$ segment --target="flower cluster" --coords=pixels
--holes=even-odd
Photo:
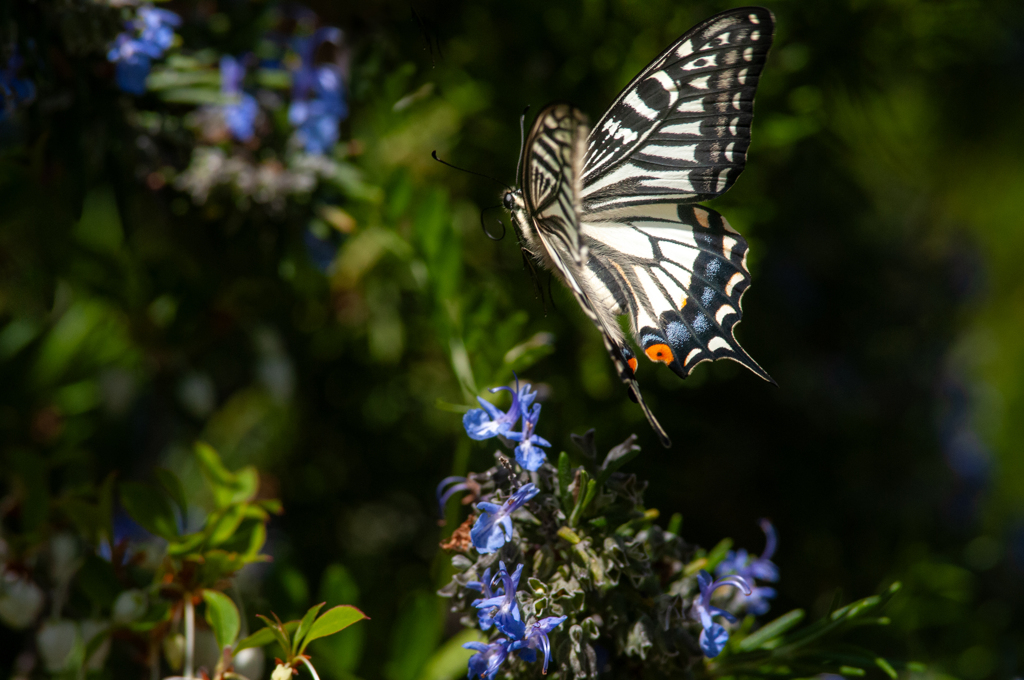
[[[174,35],[173,28],[181,25],[181,17],[174,12],[146,5],[138,8],[135,19],[126,22],[125,31],[117,36],[107,55],[108,60],[116,64],[116,83],[122,91],[136,95],[142,95],[146,89],[146,79],[150,72],[152,60],[161,59],[173,43]]]
[[[551,652],[549,634],[566,620],[567,616],[550,616],[523,624],[516,596],[523,568],[521,563],[510,576],[504,562],[499,562],[499,572],[492,582],[490,569],[485,570],[482,581],[466,583],[466,587],[481,592],[485,597],[473,601],[472,606],[477,608],[480,628],[485,631],[494,627],[504,635],[487,644],[476,642],[464,643],[464,647],[477,652],[468,661],[469,679],[478,676],[484,680],[493,680],[499,669],[510,653],[514,652],[522,659],[531,663],[536,661],[538,649],[543,655],[544,660],[542,672],[547,673]],[[494,581],[501,582],[497,590],[493,590]]]
[[[550,442],[534,433],[540,415],[541,405],[533,403],[536,398],[536,391],[532,390],[529,382],[520,386],[517,378],[515,391],[508,387],[491,388],[490,392],[507,391],[512,394],[512,404],[508,411],[504,412],[482,398],[477,397],[482,409],[472,409],[463,417],[463,424],[467,433],[472,439],[479,440],[500,436],[519,443],[515,448],[516,461],[523,469],[533,472],[540,468],[546,461],[546,453],[539,447],[550,447]],[[522,418],[522,429],[518,432],[513,431],[516,422]]]
[[[574,457],[562,452],[553,466],[542,448],[551,446],[535,433],[540,408],[534,388],[517,380],[515,386],[494,388],[491,392],[509,391],[512,401],[506,411],[483,399],[462,419],[467,435],[476,440],[498,438],[516,449],[515,463],[496,451],[497,465],[483,472],[447,477],[436,488],[440,512],[451,497],[464,492],[463,502],[475,510],[442,546],[452,552],[456,574],[441,594],[452,599],[452,610],[462,613],[462,622],[488,633],[488,640],[463,645],[474,652],[469,661],[469,678],[525,677],[505,662],[513,655],[530,662],[543,654],[543,672],[554,662],[557,677],[636,677],[640,666],[668,677],[684,675],[702,659],[734,658],[735,648],[727,645],[742,615],[762,615],[775,591],[755,583],[778,581],[778,570],[771,561],[777,544],[774,528],[766,520],[760,523],[769,541],[760,557],[752,558],[745,550],[728,551],[725,541],[711,553],[686,544],[679,535],[677,519],[666,530],[656,525],[657,511],[643,507],[644,482],[619,470],[640,451],[632,436],[599,460],[592,432],[573,438],[581,452]],[[548,636],[557,629],[569,633],[555,648]]]

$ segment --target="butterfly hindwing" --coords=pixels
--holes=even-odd
[[[750,7],[726,11],[694,27],[661,54],[626,87],[591,132],[586,157],[581,200],[585,211],[590,212],[650,202],[699,202],[718,196],[731,186],[744,167],[749,142],[754,93],[772,41],[774,22],[771,12],[763,8]]]
[[[588,284],[585,274],[589,257],[586,247],[581,244],[577,202],[578,188],[587,129],[585,115],[567,104],[554,104],[540,112],[527,139],[522,181],[526,211],[517,219],[526,223],[524,231],[528,242],[535,238],[539,243],[532,246],[552,269],[560,275],[573,293],[581,308],[598,329],[620,379],[629,389],[663,444],[670,447],[669,438],[642,398],[634,373],[636,362],[634,355],[625,342],[616,320],[614,310]]]
[[[702,206],[655,204],[631,209],[628,215],[606,213],[588,217],[581,227],[582,240],[590,253],[586,272],[592,290],[613,312],[629,314],[635,339],[649,359],[665,363],[684,378],[702,361],[727,358],[740,362],[765,379],[772,380],[739,345],[732,332],[741,318],[741,298],[751,282],[746,266],[747,243],[719,213]]]

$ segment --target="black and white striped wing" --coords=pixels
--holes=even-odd
[[[635,77],[591,131],[584,166],[581,202],[585,213],[655,202],[698,202],[712,198],[728,190],[743,169],[750,137],[754,93],[773,38],[774,19],[772,13],[765,8],[749,7],[726,11],[692,28]]]
[[[665,363],[684,379],[699,362],[718,359],[734,359],[766,380],[773,382],[766,372],[740,347],[732,332],[741,318],[741,297],[751,283],[746,266],[747,243],[716,211],[697,205],[657,203],[616,212],[587,216],[581,227],[581,238],[590,255],[584,270],[585,284],[593,297],[614,313],[628,313],[636,341],[650,360]]]
[[[615,318],[615,309],[588,286],[587,263],[591,258],[580,238],[577,197],[587,128],[584,114],[567,104],[554,104],[540,112],[532,128],[524,149],[522,186],[526,205],[526,240],[541,258],[562,277],[586,315],[590,318],[601,333],[605,346],[621,380],[628,387],[664,446],[670,446],[670,439],[642,398],[634,373],[636,358],[626,342]]]

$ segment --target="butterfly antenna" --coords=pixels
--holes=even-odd
[[[486,211],[498,208],[502,208],[503,206],[499,204],[499,205],[492,206],[482,209],[480,213],[480,221],[483,232],[488,238],[494,241],[501,241],[504,237],[506,233],[506,228],[504,222],[500,218],[496,221],[501,225],[502,230],[501,235],[496,237],[489,232],[486,226],[484,218],[484,214]]]
[[[521,144],[519,154],[519,160],[517,163],[516,175],[515,176],[517,183],[519,180],[524,146],[525,144],[525,116],[531,106],[527,105],[520,117],[520,122]]]
[[[434,160],[454,169],[473,175],[479,176],[490,180],[499,184],[509,191],[513,191],[513,189],[506,184],[490,176],[480,173],[462,168],[449,163],[438,158],[436,150],[434,150],[431,155]]]

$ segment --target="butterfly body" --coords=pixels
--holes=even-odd
[[[737,343],[732,332],[741,317],[740,299],[751,282],[746,266],[747,243],[718,212],[698,204],[727,190],[742,170],[746,158],[754,93],[772,38],[774,17],[764,8],[740,8],[719,14],[689,30],[632,80],[592,130],[584,113],[566,103],[551,104],[539,113],[525,142],[518,187],[504,196],[524,249],[564,281],[600,332],[617,372],[665,446],[671,445],[667,435],[642,399],[636,379],[637,359],[618,324],[617,316],[627,314],[635,342],[649,360],[664,363],[684,379],[700,362],[724,358],[736,360],[766,380],[772,380]]]

